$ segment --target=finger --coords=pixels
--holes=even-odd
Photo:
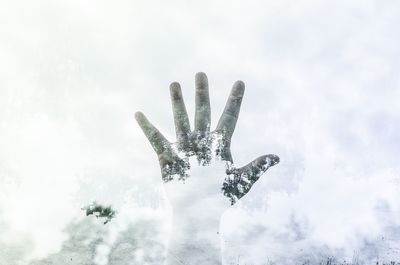
[[[234,83],[234,84],[222,115],[219,121],[217,126],[216,131],[222,132],[227,137],[228,141],[231,138],[235,128],[239,114],[241,104],[245,89],[245,85],[242,81],[238,81]]]
[[[237,169],[241,172],[242,176],[244,173],[246,176],[253,177],[251,178],[257,177],[257,179],[270,167],[275,165],[279,163],[280,159],[278,156],[272,154],[268,154],[268,155],[261,156],[251,162],[245,166],[239,169]]]
[[[195,131],[205,132],[209,130],[211,118],[210,103],[209,96],[209,92],[207,76],[204,73],[200,72],[195,75],[195,91],[196,89],[195,96]]]
[[[156,127],[150,123],[143,113],[139,112],[135,112],[135,118],[139,125],[150,142],[153,148],[158,155],[162,154],[168,147],[169,146],[169,142],[168,141]]]
[[[170,86],[170,92],[172,103],[173,111],[177,140],[180,141],[187,139],[188,136],[190,132],[190,125],[187,112],[186,109],[182,95],[180,84],[176,82],[172,82]]]
[[[228,175],[223,184],[223,188],[222,188],[224,195],[228,197],[231,201],[232,205],[238,200],[248,193],[252,187],[265,171],[272,166],[276,165],[280,161],[279,157],[275,155],[269,154],[260,157],[254,160],[250,163],[243,167],[238,169],[227,170]]]

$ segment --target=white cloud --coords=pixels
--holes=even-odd
[[[181,81],[189,114],[193,114],[193,87],[195,71],[204,71],[209,75],[214,125],[222,110],[231,85],[237,78],[246,81],[246,93],[232,147],[236,164],[241,165],[264,153],[277,153],[281,158],[281,163],[267,174],[244,200],[241,207],[232,210],[224,220],[227,238],[235,241],[235,246],[227,245],[227,255],[239,250],[242,261],[249,260],[255,264],[262,264],[267,259],[286,257],[281,247],[291,247],[294,257],[306,253],[337,251],[337,255],[352,255],[355,249],[364,247],[366,240],[378,244],[376,239],[383,235],[395,245],[399,243],[398,232],[400,211],[398,166],[399,146],[399,52],[400,36],[397,29],[400,4],[395,1],[221,1],[186,2],[180,1],[116,1],[112,2],[84,1],[43,1],[4,2],[0,4],[0,58],[0,225],[0,244],[11,247],[0,250],[0,255],[10,264],[29,257],[43,257],[59,250],[67,235],[65,228],[80,212],[81,205],[96,199],[122,208],[132,188],[136,186],[144,204],[150,204],[160,185],[157,159],[132,118],[135,110],[141,110],[172,140],[174,135],[168,91],[168,82]],[[15,255],[15,248],[24,249],[21,255]],[[363,255],[372,251],[364,248]]]

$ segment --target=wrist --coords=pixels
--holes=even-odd
[[[175,210],[173,213],[173,221],[172,225],[171,230],[174,234],[171,236],[184,239],[190,238],[193,242],[193,240],[202,239],[211,240],[218,236],[219,236],[220,215],[216,216],[211,216],[201,211],[199,212],[191,212]]]
[[[170,265],[183,264],[198,265],[202,264],[217,265],[221,264],[221,245],[219,229],[220,225],[220,216],[210,216],[206,214],[205,216],[199,211],[196,215],[192,212],[174,210],[170,241],[168,249],[167,264]]]

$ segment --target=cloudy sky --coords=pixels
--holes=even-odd
[[[280,155],[281,163],[270,169],[245,198],[235,207],[225,213],[221,225],[226,244],[224,257],[231,262],[259,265],[275,262],[279,264],[295,264],[295,260],[316,262],[331,257],[350,262],[399,261],[400,251],[400,103],[400,30],[400,3],[394,0],[322,1],[255,0],[241,1],[212,0],[200,1],[123,0],[113,1],[75,0],[67,1],[4,1],[0,1],[0,264],[21,265],[38,264],[129,264],[128,260],[143,264],[160,264],[150,253],[163,253],[170,214],[163,192],[157,158],[134,120],[135,111],[142,110],[171,141],[175,138],[168,86],[173,81],[180,81],[190,117],[194,114],[194,74],[200,71],[207,73],[209,79],[213,126],[222,111],[232,84],[239,79],[246,83],[246,92],[232,145],[235,164],[242,165],[265,153]],[[84,216],[81,207],[94,200],[114,206],[120,214],[107,226]]]

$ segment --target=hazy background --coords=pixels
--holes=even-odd
[[[241,166],[261,154],[272,153],[280,155],[281,163],[270,169],[240,204],[226,213],[222,222],[226,260],[243,264],[293,264],[308,260],[312,264],[333,256],[342,261],[372,264],[378,260],[400,260],[400,150],[400,30],[400,2],[394,0],[324,1],[251,0],[165,1],[104,1],[82,0],[58,1],[2,1],[0,5],[0,264],[14,265],[37,264],[160,264],[168,234],[169,209],[163,196],[157,158],[133,118],[134,111],[141,110],[173,141],[174,133],[168,86],[173,81],[181,82],[189,115],[194,116],[194,73],[201,71],[208,73],[214,126],[223,108],[233,82],[241,78],[246,84],[246,92],[232,146],[235,162]],[[115,206],[118,217],[104,227],[98,219],[85,217],[80,208],[93,200]]]

